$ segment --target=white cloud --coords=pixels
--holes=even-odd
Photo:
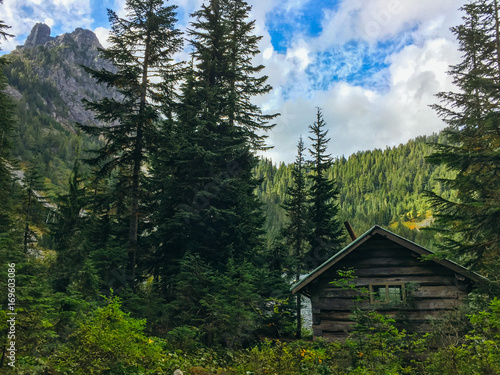
[[[110,29],[109,29],[102,27],[97,27],[94,31],[103,48],[108,48],[110,45],[108,41],[108,38],[110,34]]]
[[[276,90],[260,102],[273,104],[265,107],[269,112],[278,111],[283,115],[277,120],[278,126],[270,133],[269,143],[276,147],[265,154],[275,160],[293,161],[298,136],[307,134],[307,126],[314,121],[315,107],[323,108],[324,117],[328,124],[331,138],[330,151],[334,156],[349,155],[356,151],[397,145],[419,135],[429,134],[441,130],[445,125],[429,105],[437,102],[436,93],[453,89],[452,78],[446,74],[450,64],[456,64],[460,59],[456,41],[449,28],[460,23],[459,5],[454,0],[410,2],[399,0],[375,0],[368,2],[357,0],[344,0],[335,11],[326,11],[323,23],[323,30],[318,37],[305,37],[301,35],[285,55],[270,52],[266,45],[266,72]],[[362,54],[373,53],[370,43],[389,40],[395,44],[402,35],[406,38],[404,48],[398,48],[384,59],[389,68],[378,71],[370,79],[384,90],[367,89],[348,82],[331,81],[332,74],[342,78],[363,68]],[[368,42],[368,50],[364,51],[360,48],[351,49],[346,43],[352,41]],[[312,86],[313,81],[320,82],[329,80],[331,85],[316,88]]]
[[[126,15],[125,7],[126,5],[126,0],[114,0],[114,3],[112,7],[111,8],[118,16],[124,18]]]
[[[336,11],[330,10],[325,12],[325,16],[322,22],[323,31],[319,37],[312,41],[318,49],[324,49],[337,44],[342,44],[350,40],[360,40],[367,41],[372,43],[397,36],[401,32],[416,28],[423,33],[427,32],[427,37],[434,37],[450,35],[448,28],[452,25],[458,24],[460,20],[458,8],[459,4],[454,0],[444,0],[440,1],[430,0],[415,1],[397,0],[373,0],[369,1],[355,0],[343,0]]]
[[[54,20],[54,19],[48,17],[42,22],[48,25],[50,27],[52,27],[53,26],[55,21]]]
[[[309,65],[311,61],[309,54],[309,50],[305,42],[302,40],[297,43],[297,45],[287,51],[286,56],[287,60],[291,62],[296,65],[299,72],[303,72]]]
[[[314,121],[315,107],[321,107],[330,132],[331,141],[329,150],[334,156],[349,155],[357,151],[397,145],[417,136],[427,134],[441,130],[445,125],[428,105],[436,102],[435,94],[441,91],[453,90],[452,78],[446,74],[449,65],[459,62],[460,56],[455,43],[441,38],[427,41],[420,47],[412,45],[387,58],[390,64],[388,69],[389,87],[386,92],[378,92],[343,82],[333,84],[327,91],[314,91],[310,97],[294,98],[280,103],[279,99],[272,98],[283,114],[277,121],[278,125],[270,135],[270,143],[276,147],[264,155],[276,161],[281,159],[292,163],[295,153],[295,146],[300,134],[305,135],[309,124]]]
[[[2,48],[7,51],[14,49],[16,45],[24,44],[25,39],[28,35],[35,23],[40,22],[49,24],[52,29],[56,27],[63,32],[71,32],[77,27],[90,28],[92,21],[90,0],[18,0],[14,1],[8,0],[3,3],[0,7],[0,11],[4,22],[12,27],[9,32],[17,36],[2,44]]]

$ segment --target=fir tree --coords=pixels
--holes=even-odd
[[[15,104],[8,94],[4,91],[7,85],[7,80],[3,72],[4,67],[9,63],[5,56],[0,56],[0,236],[8,231],[13,222],[12,219],[12,188],[13,180],[11,176],[9,163],[15,125],[14,114]],[[0,20],[0,40],[13,36],[4,31],[10,27]]]
[[[251,147],[263,148],[262,139],[256,132],[270,127],[266,122],[271,116],[262,115],[259,108],[251,103],[252,97],[269,92],[270,88],[265,82],[267,77],[254,77],[263,67],[254,67],[250,60],[258,52],[256,44],[260,38],[251,35],[255,22],[247,20],[249,7],[244,1],[210,1],[194,14],[195,19],[188,30],[193,48],[192,57],[192,66],[187,73],[176,123],[164,129],[164,139],[170,139],[169,149],[158,163],[153,165],[162,186],[162,198],[157,201],[169,208],[168,213],[163,208],[160,226],[164,251],[157,251],[158,256],[164,257],[167,252],[171,254],[172,265],[180,260],[188,250],[199,255],[212,266],[223,270],[228,259],[233,257],[241,261],[250,256],[261,243],[260,239],[262,220],[259,204],[254,193],[256,182],[252,173],[257,161]]]
[[[288,219],[288,223],[283,227],[283,234],[293,254],[295,268],[296,280],[300,279],[302,271],[303,254],[307,251],[307,239],[309,232],[309,224],[307,212],[308,208],[307,199],[307,194],[304,153],[305,147],[301,136],[297,146],[297,154],[292,171],[292,186],[287,189],[287,198],[284,203],[283,207],[285,208]],[[301,295],[297,293],[297,306],[296,310],[297,320],[297,330],[296,337],[300,339],[301,335]]]
[[[22,208],[21,210],[24,229],[23,240],[23,248],[26,253],[32,248],[32,244],[37,242],[40,237],[40,233],[45,232],[45,214],[46,214],[44,205],[46,201],[42,194],[45,190],[45,188],[39,166],[32,162],[26,171],[22,180]]]
[[[500,254],[500,166],[500,96],[498,88],[500,87],[500,27],[497,0],[475,0],[461,8],[465,13],[463,24],[451,29],[458,39],[464,60],[451,68],[450,72],[459,91],[455,92],[443,92],[438,94],[442,104],[433,105],[437,112],[449,126],[445,131],[447,142],[435,145],[435,152],[427,159],[432,163],[445,166],[450,171],[455,172],[455,177],[439,180],[447,187],[455,191],[456,195],[450,198],[431,192],[426,193],[438,213],[436,225],[443,233],[445,238],[442,247],[446,254],[487,274],[498,274],[498,258]]]
[[[170,86],[169,82],[153,83],[160,77],[169,77],[168,71],[173,68],[172,55],[179,51],[182,45],[179,31],[175,27],[175,6],[163,6],[162,0],[126,0],[127,19],[120,18],[112,11],[108,9],[109,19],[112,25],[112,31],[110,39],[111,47],[106,50],[101,50],[102,57],[110,61],[117,68],[117,72],[87,69],[98,82],[116,88],[121,95],[121,99],[106,98],[98,102],[87,102],[87,107],[96,112],[99,119],[109,122],[111,126],[101,127],[83,126],[84,131],[89,134],[102,136],[105,140],[105,145],[98,152],[92,162],[101,166],[99,174],[103,176],[119,169],[128,192],[127,203],[130,220],[128,235],[128,266],[132,284],[135,278],[136,256],[138,247],[139,222],[141,197],[143,194],[142,185],[144,165],[156,134],[156,124],[160,117],[159,104],[164,97],[170,98],[170,93],[165,94],[161,89]]]
[[[266,268],[261,256],[263,246],[262,233],[263,217],[260,203],[255,194],[257,184],[253,170],[258,161],[253,150],[265,147],[263,138],[257,132],[268,128],[267,119],[251,101],[255,96],[268,92],[270,88],[265,83],[267,77],[257,77],[261,67],[253,67],[251,60],[258,51],[256,45],[259,38],[252,35],[254,23],[247,20],[249,8],[245,2],[229,0],[213,0],[206,4],[196,13],[188,31],[193,49],[191,66],[187,70],[181,89],[181,99],[174,121],[163,122],[161,138],[166,145],[153,156],[152,177],[155,182],[154,237],[150,268],[164,297],[172,308],[170,315],[173,324],[199,324],[206,333],[206,342],[220,341],[222,332],[213,325],[226,326],[216,322],[215,314],[247,315],[253,323],[248,325],[248,331],[257,318],[252,305],[226,300],[232,293],[226,281],[230,273],[233,282],[250,283],[249,288],[257,290],[258,279],[250,276]],[[212,275],[222,282],[204,287],[213,298],[218,298],[218,305],[206,300],[204,293],[193,293],[188,297],[184,293],[191,288],[197,289],[197,282],[191,278],[180,278],[188,259],[196,259],[204,268],[203,274]],[[183,310],[187,312],[180,319],[179,312]]]
[[[227,53],[228,65],[227,77],[228,81],[228,101],[226,109],[229,126],[235,125],[243,131],[248,143],[255,149],[260,150],[270,148],[265,143],[265,132],[273,128],[275,124],[268,124],[278,114],[264,115],[259,107],[251,102],[252,97],[270,92],[272,88],[267,82],[268,77],[264,75],[258,76],[263,69],[263,65],[254,66],[251,59],[259,53],[258,42],[263,38],[252,33],[255,27],[255,20],[248,21],[248,17],[251,7],[245,1],[235,0],[232,1],[220,1],[221,7],[226,9],[227,15],[226,19],[228,32],[228,49]],[[218,1],[213,1],[215,7]]]
[[[56,292],[68,292],[68,288],[71,284],[85,296],[97,297],[98,281],[92,261],[89,256],[92,248],[89,238],[90,234],[89,225],[96,216],[85,210],[88,206],[89,197],[85,186],[79,158],[79,151],[77,150],[73,169],[68,181],[69,190],[67,194],[60,194],[57,198],[56,222],[51,225],[51,232],[54,243],[54,249],[57,253],[57,260],[51,273],[54,288]]]
[[[309,237],[309,242],[311,247],[306,266],[314,268],[333,255],[338,248],[344,237],[342,228],[337,218],[338,212],[338,193],[334,181],[329,178],[327,173],[332,164],[332,157],[327,153],[327,145],[331,138],[327,138],[328,130],[324,129],[326,125],[320,109],[318,107],[315,122],[309,126],[311,136],[308,138],[313,142],[309,151],[312,157],[310,178],[312,182],[309,193],[310,206],[309,211],[309,218],[311,225],[311,231]]]

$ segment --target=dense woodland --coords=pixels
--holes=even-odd
[[[453,193],[438,179],[453,176],[453,172],[449,171],[443,166],[435,166],[426,162],[426,157],[432,153],[432,144],[446,142],[446,138],[442,135],[420,137],[401,145],[383,150],[361,151],[346,158],[335,159],[328,172],[329,178],[336,181],[339,192],[340,222],[349,221],[357,234],[361,234],[376,224],[382,225],[397,233],[430,249],[436,249],[435,233],[415,229],[428,227],[432,221],[433,208],[422,194],[425,190],[448,196]],[[258,195],[265,204],[266,214],[266,232],[270,241],[275,238],[286,219],[286,212],[282,206],[285,199],[287,190],[292,184],[292,171],[295,166],[282,163],[276,166],[271,160],[263,159],[256,168],[257,178],[262,181],[258,189]]]
[[[99,53],[106,65],[83,64],[76,70],[69,69],[65,59],[83,53],[71,40],[51,49],[46,46],[24,47],[0,58],[0,287],[0,373],[29,374],[171,374],[177,369],[193,374],[500,374],[500,305],[499,296],[500,214],[500,142],[499,111],[500,59],[498,5],[496,0],[474,0],[463,6],[463,24],[454,28],[464,60],[450,70],[459,91],[439,94],[435,108],[448,126],[444,132],[383,150],[361,151],[347,158],[333,159],[326,150],[331,136],[320,108],[303,127],[308,138],[298,140],[296,161],[288,165],[256,156],[267,148],[265,134],[273,129],[275,114],[265,114],[251,100],[272,90],[253,58],[259,51],[248,4],[240,0],[211,0],[193,14],[190,26],[184,36],[176,27],[176,6],[164,5],[162,0],[127,0],[127,14],[123,19],[111,10],[108,14],[112,28],[111,47]],[[376,223],[479,272],[491,280],[475,290],[463,308],[435,323],[432,332],[424,337],[407,333],[394,320],[376,312],[353,311],[356,329],[345,342],[312,341],[308,327],[301,327],[301,299],[290,296],[290,284],[341,249],[349,241],[341,222],[349,221],[359,236]],[[85,109],[94,116],[91,122],[75,123],[74,112],[57,86],[43,74],[43,66],[64,70],[74,82],[87,74],[99,91],[83,87]],[[174,62],[174,57],[186,43],[191,47],[189,62]],[[9,38],[9,26],[0,21],[0,37]],[[14,337],[8,319],[17,312]],[[15,291],[4,282],[15,275]]]

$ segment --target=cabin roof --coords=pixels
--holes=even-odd
[[[353,241],[295,284],[290,289],[293,294],[299,292],[308,295],[304,288],[326,271],[346,256],[355,250],[364,243],[377,234],[381,235],[389,240],[399,244],[419,255],[431,255],[435,253],[417,244],[391,232],[377,225],[375,225],[362,235]],[[474,281],[486,281],[487,279],[480,275],[448,259],[431,259],[435,262],[453,271],[458,274]]]

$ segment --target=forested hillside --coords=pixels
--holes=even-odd
[[[337,182],[339,191],[340,215],[341,221],[349,221],[358,236],[376,224],[384,226],[399,234],[424,246],[433,248],[435,233],[419,230],[430,225],[433,219],[431,206],[424,198],[422,194],[424,190],[434,191],[440,194],[450,195],[452,191],[444,188],[438,179],[451,176],[443,166],[434,166],[426,162],[425,157],[432,153],[432,143],[444,141],[444,137],[435,135],[420,137],[405,144],[383,150],[362,151],[345,158],[336,159],[329,171],[329,177]],[[264,158],[256,169],[257,178],[262,180],[257,193],[265,205],[266,213],[266,229],[268,241],[273,242],[287,218],[282,205],[291,182],[291,173],[293,166],[282,163],[276,165]]]

